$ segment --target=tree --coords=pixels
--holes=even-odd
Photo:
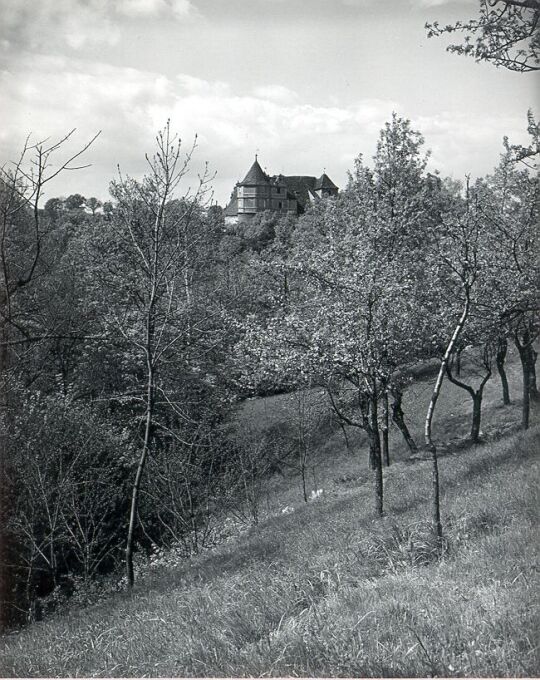
[[[12,478],[16,492],[7,528],[16,539],[16,546],[13,552],[13,565],[21,574],[15,593],[18,606],[26,612],[31,612],[33,598],[46,596],[70,574],[81,575],[86,580],[105,570],[106,565],[115,564],[121,554],[120,538],[123,534],[122,511],[125,503],[126,458],[119,453],[126,445],[126,432],[96,405],[53,393],[48,395],[35,391],[29,399],[23,384],[14,389],[13,402],[21,407],[13,417],[12,437],[17,448],[17,466]]]
[[[76,193],[67,197],[64,202],[65,208],[68,210],[79,210],[83,208],[86,201],[85,197],[80,194]]]
[[[431,454],[432,464],[432,523],[435,536],[440,544],[443,534],[440,507],[440,487],[437,448],[433,440],[432,429],[433,418],[445,375],[452,357],[458,347],[458,343],[470,316],[480,268],[478,253],[481,224],[476,203],[472,197],[467,183],[465,199],[461,202],[457,196],[451,210],[436,228],[434,243],[439,280],[433,291],[439,311],[439,317],[435,317],[443,333],[440,344],[444,351],[428,407],[424,428],[425,445]]]
[[[496,354],[496,365],[501,380],[503,405],[510,405],[511,401],[508,380],[505,368],[505,364],[508,347],[508,343],[504,334],[501,334],[498,339]]]
[[[483,372],[480,375],[480,381],[476,389],[462,380],[457,378],[453,369],[453,356],[446,365],[446,374],[448,378],[452,383],[468,392],[473,402],[473,410],[470,434],[471,442],[477,444],[480,440],[481,411],[484,388],[492,374],[492,363],[494,351],[494,343],[488,340],[481,346],[479,359],[476,363]]]
[[[325,396],[324,391],[316,391],[308,384],[297,389],[288,397],[285,408],[287,419],[291,429],[290,436],[292,443],[292,448],[295,455],[292,462],[288,459],[284,462],[287,466],[300,473],[303,499],[307,503],[309,499],[307,491],[307,473],[310,466],[314,442],[321,424],[327,406],[324,402]]]
[[[523,385],[522,414],[522,425],[525,429],[529,426],[531,393],[535,397],[535,365],[536,357],[533,345],[540,332],[540,307],[538,301],[538,291],[540,287],[540,269],[537,255],[538,249],[538,224],[540,189],[539,179],[526,168],[520,171],[511,152],[506,151],[493,175],[480,182],[477,191],[481,197],[483,208],[483,218],[488,226],[486,230],[485,257],[486,265],[484,276],[487,290],[485,297],[489,297],[489,309],[496,310],[502,335],[512,340],[518,350],[522,365]]]
[[[533,111],[529,109],[527,113],[527,120],[528,122],[527,129],[530,139],[529,145],[525,146],[518,144],[511,144],[506,136],[504,139],[505,155],[506,162],[521,163],[530,170],[534,171],[538,169],[537,163],[540,155],[540,125],[536,120],[534,116]]]
[[[389,391],[392,396],[392,402],[391,406],[392,414],[392,420],[400,431],[411,453],[416,453],[418,449],[417,445],[409,430],[405,420],[402,404],[404,390],[407,384],[411,379],[406,376],[398,372],[389,387]]]
[[[454,53],[472,56],[477,62],[484,61],[518,72],[527,72],[540,70],[540,38],[538,28],[540,17],[540,0],[480,0],[479,14],[476,18],[441,27],[438,22],[426,24],[428,37],[432,37],[461,32],[466,35],[463,42],[449,45],[446,50]]]
[[[370,464],[374,471],[376,513],[383,514],[383,480],[381,438],[379,428],[380,404],[399,367],[417,358],[426,344],[424,336],[430,320],[418,307],[419,271],[427,272],[423,248],[437,207],[436,192],[425,173],[425,158],[421,152],[422,137],[412,129],[409,122],[394,116],[381,133],[373,171],[368,170],[359,157],[347,190],[338,200],[316,204],[302,219],[295,232],[293,252],[287,261],[279,263],[288,269],[289,293],[272,317],[254,319],[248,326],[242,349],[250,359],[247,370],[263,378],[279,373],[298,386],[309,383],[326,389],[333,409],[343,424],[363,429],[368,436]]]
[[[146,463],[155,445],[158,431],[171,433],[171,428],[157,418],[160,403],[165,402],[179,418],[191,418],[168,392],[161,381],[160,368],[177,354],[185,358],[196,341],[197,333],[203,330],[197,327],[191,314],[195,304],[193,284],[194,264],[192,258],[194,250],[204,237],[200,224],[200,214],[210,179],[207,169],[200,176],[196,191],[177,198],[176,192],[189,167],[196,142],[182,157],[181,142],[168,125],[156,137],[157,150],[153,158],[147,157],[149,172],[141,182],[122,176],[111,184],[111,193],[116,202],[111,224],[114,235],[110,242],[114,257],[107,260],[112,285],[124,300],[123,308],[115,306],[111,309],[110,322],[121,334],[124,340],[132,349],[132,356],[140,377],[144,376],[144,391],[138,392],[140,378],[135,377],[135,392],[144,406],[140,451],[132,488],[129,521],[126,543],[126,575],[129,588],[134,585],[133,553],[141,486]]]
[[[85,201],[85,205],[91,212],[93,217],[95,217],[96,211],[103,205],[101,201],[94,197],[90,197]]]
[[[9,449],[9,435],[11,430],[9,397],[12,348],[20,345],[37,341],[51,334],[49,329],[40,325],[38,310],[34,309],[29,313],[29,305],[25,305],[22,300],[25,296],[31,299],[33,291],[29,292],[42,265],[42,252],[51,230],[42,216],[41,203],[47,184],[64,172],[85,167],[77,164],[79,159],[95,140],[99,133],[80,149],[57,160],[58,156],[63,154],[75,129],[56,142],[44,140],[33,143],[27,138],[18,160],[0,168],[0,485],[3,501],[0,510],[0,524],[5,528],[10,510],[10,495],[6,468]],[[7,578],[5,554],[0,554],[1,579]],[[8,549],[6,536],[0,536],[0,550]],[[9,615],[7,608],[0,608],[5,618]],[[7,584],[1,583],[1,589],[7,588]],[[5,626],[4,618],[0,623]]]

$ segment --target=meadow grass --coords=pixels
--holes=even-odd
[[[4,676],[357,676],[381,677],[420,676],[538,676],[538,460],[540,427],[474,446],[447,447],[441,459],[442,502],[446,552],[438,559],[429,532],[430,463],[420,457],[411,462],[399,448],[396,462],[385,473],[386,514],[382,520],[374,516],[370,471],[344,449],[328,459],[329,437],[316,452],[317,471],[326,493],[308,505],[300,501],[297,479],[280,477],[269,481],[276,506],[294,502],[294,513],[268,512],[264,520],[234,540],[174,566],[150,567],[140,578],[132,595],[121,593],[95,605],[68,611],[3,638],[1,671]],[[440,416],[439,437],[457,433],[450,414],[458,412],[463,395],[455,393],[456,403],[446,401],[447,422]],[[487,410],[498,410],[496,390],[487,400]],[[418,401],[425,391],[420,383],[413,386]],[[506,419],[519,418],[519,409],[515,406]],[[485,418],[501,422],[500,411]]]

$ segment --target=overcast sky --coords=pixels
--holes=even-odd
[[[437,18],[442,24],[475,15],[477,0],[0,0],[0,120],[0,155],[2,162],[15,158],[29,131],[36,138],[61,135],[76,126],[76,143],[82,144],[99,129],[102,134],[86,156],[92,167],[66,175],[50,189],[47,197],[77,192],[105,199],[118,163],[124,172],[139,177],[144,170],[144,153],[152,151],[154,134],[169,118],[188,146],[196,132],[200,141],[192,167],[196,172],[206,160],[216,173],[215,200],[224,205],[235,182],[243,177],[258,151],[261,164],[270,173],[321,175],[323,168],[340,187],[359,152],[368,158],[373,154],[379,130],[394,111],[411,119],[432,151],[432,167],[456,178],[489,172],[497,162],[505,133],[514,141],[525,141],[526,109],[535,106],[538,92],[534,74],[516,74],[446,52],[442,39],[427,39],[424,24]]]

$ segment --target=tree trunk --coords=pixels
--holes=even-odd
[[[496,358],[496,362],[497,368],[501,381],[503,396],[503,404],[508,405],[511,403],[509,390],[509,386],[504,364],[506,359],[507,349],[507,343],[506,339],[502,339],[499,343]]]
[[[527,346],[523,346],[516,340],[516,346],[517,346],[522,366],[523,385],[522,394],[522,428],[525,430],[529,428],[530,416],[530,366],[530,359],[527,350]]]
[[[471,441],[475,444],[479,442],[481,421],[481,410],[483,394],[483,389],[479,389],[473,396],[473,412],[471,429],[470,436]]]
[[[368,434],[370,446],[370,460],[373,460],[374,464],[373,468],[375,473],[375,507],[376,511],[379,516],[383,516],[383,473],[381,451],[381,444],[378,429],[371,428]]]
[[[407,427],[404,416],[401,404],[403,395],[401,390],[395,390],[391,393],[393,394],[392,413],[392,419],[401,432],[408,447],[411,453],[416,453],[418,449],[416,444]]]
[[[307,448],[307,443],[302,439],[301,446],[301,472],[302,486],[304,502],[307,503],[308,501],[306,481],[306,464],[308,451]]]
[[[370,459],[374,460],[375,478],[375,491],[376,511],[379,516],[383,516],[383,475],[381,449],[381,443],[378,425],[377,392],[375,387],[370,399],[371,401],[371,419],[369,435],[370,441]]]
[[[436,538],[440,543],[443,536],[440,506],[440,487],[438,461],[436,447],[433,445],[431,449],[432,461],[432,524]]]
[[[533,348],[534,347],[530,346],[530,361],[529,366],[530,370],[529,377],[529,384],[530,394],[531,398],[536,401],[540,399],[540,394],[538,390],[537,384],[536,373],[536,362],[538,354]]]
[[[491,366],[491,361],[486,358],[485,363],[486,372],[477,390],[471,386],[459,380],[453,376],[450,364],[446,368],[448,379],[454,384],[467,392],[470,396],[473,402],[473,410],[470,434],[470,438],[473,443],[478,443],[479,441],[481,418],[481,411],[484,388],[492,373]]]
[[[456,362],[455,367],[456,375],[459,377],[461,374],[461,363],[462,349],[459,349],[456,353]]]
[[[429,404],[425,422],[425,440],[428,450],[430,450],[432,459],[432,522],[434,532],[440,544],[442,537],[442,526],[440,508],[440,496],[439,475],[437,450],[432,438],[432,422],[436,406],[450,357],[455,347],[462,330],[468,317],[470,306],[470,298],[469,291],[467,288],[464,308],[443,356],[436,381]]]
[[[371,392],[369,396],[365,393],[360,395],[359,402],[360,410],[362,418],[362,427],[368,436],[369,442],[369,455],[370,467],[375,473],[375,507],[378,515],[382,517],[383,511],[383,472],[382,467],[381,444],[378,423],[378,393],[376,379],[371,379]]]
[[[349,439],[346,430],[345,426],[341,419],[338,416],[338,423],[342,432],[344,439],[346,447],[347,452],[350,452],[351,450]]]
[[[384,389],[382,398],[383,406],[381,430],[382,432],[382,456],[385,464],[388,468],[390,466],[389,447],[389,408],[388,391]]]
[[[141,481],[150,448],[150,441],[153,422],[154,382],[154,374],[150,358],[148,364],[147,401],[143,446],[137,469],[132,492],[131,506],[126,548],[126,573],[128,588],[132,590],[134,583],[133,554],[134,535],[138,508],[138,503]]]
[[[377,448],[374,439],[373,433],[369,429],[368,433],[369,445],[369,465],[371,470],[377,470],[377,452],[376,454]],[[380,446],[380,439],[377,434],[377,438],[379,442],[379,448]]]

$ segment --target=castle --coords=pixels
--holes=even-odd
[[[286,176],[282,175],[270,176],[265,173],[259,164],[256,156],[254,162],[242,182],[238,182],[233,191],[229,202],[224,211],[225,223],[247,222],[257,214],[267,210],[295,215],[303,213],[310,204],[324,198],[336,196],[338,192],[338,188],[324,172],[320,178],[309,176]]]

